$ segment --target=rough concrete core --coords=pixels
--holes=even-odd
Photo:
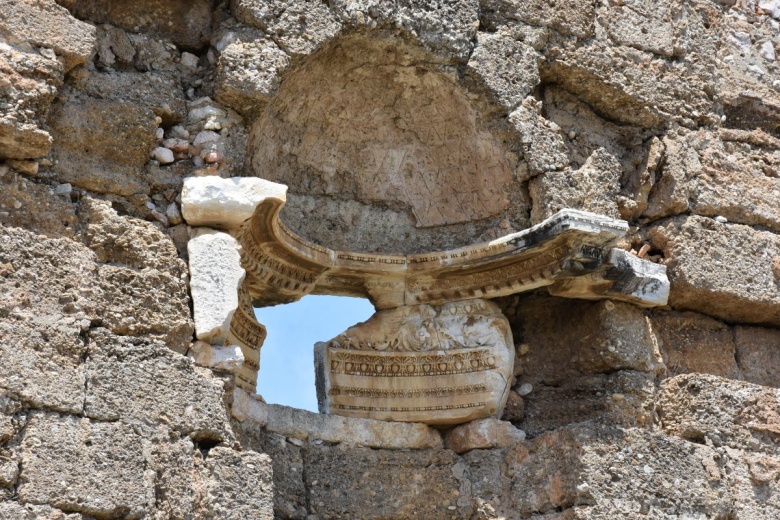
[[[434,250],[473,243],[483,233],[504,218],[524,222],[528,209],[523,190],[513,189],[513,168],[517,160],[489,128],[489,124],[470,102],[469,93],[458,84],[454,72],[423,51],[396,38],[355,34],[334,41],[284,80],[276,98],[254,124],[248,144],[247,164],[252,174],[290,186],[290,196],[282,219],[296,232],[320,244],[343,250],[409,253]]]

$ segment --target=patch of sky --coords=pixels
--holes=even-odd
[[[367,299],[332,296],[310,295],[290,304],[255,309],[257,320],[267,328],[267,337],[261,351],[257,391],[268,403],[279,404],[317,412],[313,354],[314,343],[330,340],[351,326],[366,320],[374,313],[374,308]]]

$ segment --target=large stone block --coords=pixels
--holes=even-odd
[[[228,520],[243,520],[249,518],[261,520],[271,520],[275,518],[273,502],[274,492],[271,459],[267,455],[249,451],[237,452],[225,447],[217,447],[210,450],[205,465],[208,471],[208,478],[202,515],[207,518],[216,518]]]
[[[253,177],[241,177],[226,179],[214,176],[190,177],[185,179],[182,194],[182,215],[190,226],[212,226],[225,229],[236,229],[247,219],[251,217],[258,204],[268,197],[286,200],[286,186]]]
[[[25,0],[18,1],[4,0],[0,4],[0,30],[9,33],[19,40],[27,41],[40,47],[52,49],[58,55],[62,57],[66,72],[75,66],[86,62],[94,51],[96,32],[94,26],[76,19],[65,9],[56,4],[54,0],[43,0],[39,1]]]
[[[726,517],[731,510],[734,498],[730,495],[716,461],[718,454],[714,449],[643,430],[600,426],[592,422],[582,425],[560,429],[537,437],[527,445],[519,445],[506,455],[507,474],[511,477],[510,510],[517,518],[536,517],[562,519],[642,518],[644,514],[649,518],[711,518]],[[568,512],[557,517],[562,510]]]
[[[131,426],[120,422],[95,422],[85,418],[47,413],[34,413],[30,419],[22,443],[22,470],[20,475],[19,498],[24,503],[47,505],[100,518],[117,518],[140,519],[152,514],[155,501],[154,476],[145,469],[147,464],[142,439]]]
[[[278,405],[266,405],[257,401],[247,401],[248,394],[244,393],[244,396],[234,403],[233,415],[244,422],[244,429],[264,427],[267,431],[310,442],[321,441],[332,443],[342,443],[382,449],[423,449],[438,448],[442,446],[442,438],[436,430],[421,423],[408,423],[384,421],[319,414],[299,409]]]
[[[731,321],[780,325],[780,269],[772,267],[780,256],[780,237],[774,233],[756,230],[747,226],[720,223],[712,219],[695,216],[687,216],[668,220],[649,229],[648,236],[655,247],[663,252],[671,285],[669,304],[673,307],[693,310]]]
[[[694,372],[711,374],[734,379],[740,379],[740,369],[737,365],[737,361],[733,331],[728,325],[704,315],[691,312],[666,312],[656,311],[650,316],[669,375]]]
[[[195,331],[198,339],[215,344],[222,344],[227,339],[232,315],[238,306],[238,287],[245,273],[241,266],[238,241],[228,234],[207,228],[198,228],[193,231],[188,247],[190,274],[190,289],[192,294]]]
[[[310,512],[322,518],[365,518],[369,519],[392,518],[424,518],[433,520],[468,517],[470,512],[468,502],[463,509],[459,509],[459,495],[462,489],[453,467],[457,461],[454,452],[429,450],[417,451],[390,451],[361,448],[346,450],[333,449],[326,446],[310,446],[304,453],[305,481],[308,492]],[[370,510],[365,504],[371,504]]]
[[[482,16],[487,29],[493,28],[519,20],[531,25],[548,27],[567,35],[573,35],[579,38],[586,39],[592,36],[594,30],[595,10],[595,2],[579,2],[575,0],[558,0],[554,1],[534,0],[529,1],[515,0],[482,0],[480,4],[482,11]]]
[[[225,441],[232,437],[227,410],[223,402],[223,382],[206,369],[195,367],[191,360],[170,350],[161,344],[142,339],[115,336],[100,328],[90,332],[90,349],[86,366],[87,388],[84,413],[88,417],[104,421],[121,420],[147,428],[159,424],[166,424],[173,429],[196,440]]]
[[[773,454],[776,453],[776,439],[780,431],[780,417],[779,390],[704,374],[686,374],[662,381],[658,398],[658,408],[662,426],[665,432],[691,441]]]
[[[734,340],[736,344],[736,357],[741,373],[741,379],[756,384],[773,387],[780,388],[780,330],[768,328],[736,326],[734,330]]]
[[[514,427],[511,423],[493,418],[486,418],[459,425],[447,434],[446,441],[447,447],[460,454],[475,449],[485,449],[509,447],[525,439],[525,432]]]
[[[212,2],[208,0],[144,0],[125,3],[117,3],[110,0],[95,0],[88,2],[82,2],[78,0],[58,0],[59,3],[71,11],[75,16],[98,23],[109,23],[129,30],[159,33],[185,49],[198,50],[208,45],[212,22],[211,17]]]
[[[505,109],[510,111],[517,107],[539,83],[538,66],[539,55],[532,46],[516,39],[507,32],[490,33],[481,32],[477,34],[477,44],[469,59],[467,69],[468,73],[478,84],[482,84],[494,99]]]
[[[378,311],[367,321],[352,327],[327,343],[318,343],[315,347],[315,359],[318,401],[321,413],[396,421],[424,422],[430,424],[455,424],[486,417],[500,416],[510,389],[514,356],[514,346],[508,322],[496,305],[486,300],[474,299],[437,306],[418,305]]]
[[[22,227],[30,231],[53,238],[58,237],[72,238],[77,231],[79,219],[76,214],[79,205],[71,202],[70,194],[57,194],[57,188],[35,182],[23,176],[8,173],[3,176],[0,170],[0,224],[9,227]]]
[[[293,0],[289,2],[278,0],[267,1],[255,0],[231,0],[231,11],[240,21],[262,29],[274,38],[281,48],[292,55],[305,55],[310,54],[336,35],[341,30],[341,25],[327,5],[317,0]]]

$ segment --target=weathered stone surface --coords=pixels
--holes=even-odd
[[[519,445],[506,456],[507,472],[511,476],[510,511],[518,517],[547,518],[562,519],[631,518],[643,515],[653,518],[679,517],[684,518],[714,518],[727,516],[735,498],[729,495],[716,461],[717,453],[712,448],[637,429],[623,429],[588,423],[540,435],[527,445]],[[560,515],[561,510],[569,512]]]
[[[740,379],[740,369],[737,365],[734,336],[732,329],[722,322],[694,312],[663,312],[657,311],[650,316],[669,376],[693,372],[710,374],[735,379]]]
[[[780,275],[773,272],[772,259],[780,256],[780,238],[773,233],[758,231],[746,226],[719,223],[714,220],[696,216],[687,216],[669,220],[650,229],[648,235],[654,246],[663,251],[671,285],[669,304],[674,307],[693,310],[724,319],[753,323],[780,324]]]
[[[736,326],[734,330],[734,340],[736,344],[736,358],[741,374],[741,379],[753,383],[765,386],[780,387],[780,330],[767,328]]]
[[[68,514],[52,507],[43,505],[23,504],[13,501],[2,501],[0,504],[0,519],[7,520],[83,520],[84,517],[79,513]]]
[[[277,93],[281,79],[281,74],[289,67],[290,59],[273,41],[262,39],[262,34],[257,34],[255,39],[241,39],[227,46],[220,54],[216,80],[215,99],[243,114],[250,116],[256,115],[273,97]]]
[[[193,230],[188,246],[190,273],[190,286],[193,302],[193,313],[196,335],[198,339],[214,344],[222,344],[227,339],[232,315],[238,305],[238,292],[239,284],[245,273],[240,264],[239,245],[238,241],[228,234],[207,228],[198,228]]]
[[[307,492],[304,482],[304,464],[302,452],[303,448],[299,447],[287,440],[285,436],[266,431],[244,422],[247,427],[243,432],[241,427],[237,432],[243,446],[269,456],[272,462],[274,511],[277,517],[288,518],[305,518],[307,514]]]
[[[780,408],[777,389],[701,374],[685,374],[662,381],[658,397],[659,415],[665,432],[691,441],[767,453],[776,454],[775,441],[780,430]]]
[[[129,426],[121,422],[94,422],[86,418],[46,413],[34,413],[26,429],[22,445],[22,470],[20,475],[19,498],[24,503],[40,504],[103,518],[143,518],[151,513],[155,500],[153,477],[145,470],[146,464],[141,437]]]
[[[66,72],[75,66],[86,62],[94,52],[95,38],[95,28],[91,25],[75,19],[63,8],[56,4],[54,0],[30,1],[3,0],[0,4],[0,31],[11,34],[15,39],[26,41],[39,47],[51,49],[62,58]]]
[[[531,96],[524,100],[522,105],[510,114],[509,121],[517,131],[530,176],[561,169],[569,163],[563,138],[559,133],[559,127],[543,118],[540,113],[542,105]]]
[[[450,3],[423,2],[374,0],[355,2],[347,0],[336,0],[330,4],[332,10],[345,26],[351,25],[361,27],[373,28],[377,26],[392,26],[405,29],[412,36],[417,39],[429,50],[447,59],[466,60],[472,48],[472,43],[477,33],[479,8],[479,0],[467,0]]]
[[[97,193],[109,193],[126,196],[148,191],[139,170],[148,161],[150,150],[154,148],[154,142],[157,125],[153,111],[147,107],[122,103],[110,100],[90,98],[77,98],[70,91],[70,97],[55,105],[49,120],[50,131],[58,135],[54,150],[57,160],[53,168],[61,180]]]
[[[331,449],[325,446],[311,446],[304,451],[305,481],[309,494],[310,512],[324,518],[411,518],[442,519],[468,517],[468,506],[458,511],[459,496],[454,492],[461,490],[461,483],[455,475],[454,466],[457,458],[452,451],[392,451],[357,448],[350,450]],[[366,510],[366,504],[372,504],[370,511]]]
[[[173,440],[165,427],[159,427],[157,431],[150,435],[152,442],[147,452],[149,469],[155,472],[154,484],[155,488],[155,506],[157,515],[166,518],[191,518],[203,513],[202,504],[206,494],[207,472],[203,466],[203,453],[196,449],[192,441],[186,437]]]
[[[121,103],[151,110],[154,114],[162,119],[161,124],[166,127],[184,121],[187,114],[184,95],[180,80],[174,76],[157,71],[152,70],[141,73],[137,72],[115,71],[109,74],[91,71],[87,74],[80,75],[71,83],[82,92],[96,99]],[[138,159],[143,158],[139,153]],[[103,136],[107,138],[112,136]]]
[[[78,219],[76,215],[77,204],[72,203],[69,194],[57,194],[56,189],[51,186],[35,182],[8,171],[4,176],[0,175],[0,223],[5,226],[12,227],[23,227],[30,231],[50,237],[73,237],[78,227]]]
[[[496,33],[478,33],[476,46],[470,57],[467,69],[474,80],[483,84],[500,105],[507,110],[512,110],[518,106],[539,82],[537,61],[541,58],[531,45],[517,40],[506,31]]]
[[[533,178],[529,184],[530,195],[533,202],[531,221],[536,224],[565,208],[576,209],[617,218],[621,218],[617,203],[617,197],[620,192],[621,165],[616,158],[603,149],[597,149],[580,168],[573,170],[567,168],[561,171],[551,171]]]
[[[128,30],[158,33],[170,39],[175,43],[187,49],[200,49],[207,45],[211,30],[211,2],[207,0],[145,0],[119,4],[108,0],[97,0],[89,2],[81,2],[77,0],[58,0],[58,3],[70,10],[77,17],[99,23],[109,23]]]
[[[130,267],[111,265],[100,265],[98,271],[98,278],[106,306],[102,314],[102,324],[118,335],[136,336],[147,335],[153,339],[165,342],[169,348],[181,353],[185,352],[192,338],[193,326],[189,313],[186,277],[173,275],[154,269],[137,270]]]
[[[206,489],[206,494],[202,514],[204,518],[216,518],[228,520],[240,520],[251,518],[261,520],[270,520],[274,519],[273,500],[274,492],[271,461],[267,455],[251,451],[237,452],[221,446],[211,450],[205,464],[209,474]]]
[[[352,327],[327,343],[318,343],[315,347],[315,361],[319,409],[323,413],[395,421],[424,422],[430,424],[457,424],[485,417],[500,416],[510,388],[514,354],[513,342],[508,322],[495,305],[488,301],[475,299],[444,304],[440,307],[424,305],[403,307],[379,311],[365,322]]]
[[[224,179],[213,176],[205,177],[189,177],[185,179],[182,194],[182,215],[190,226],[211,226],[227,229],[236,229],[247,219],[251,217],[258,204],[269,196],[285,201],[286,186],[256,178],[238,178]]]
[[[0,91],[3,107],[0,113],[0,158],[23,159],[43,157],[51,149],[52,137],[42,129],[49,107],[63,81],[63,68],[53,54],[48,57],[36,53],[31,47],[19,49],[3,43],[0,47]],[[5,1],[2,8],[10,9],[11,2]]]
[[[518,0],[482,0],[480,4],[487,30],[492,28],[518,20],[535,26],[540,25],[584,39],[593,35],[595,14],[594,4],[590,1],[584,4],[573,0],[559,0],[552,2],[541,0],[522,1]]]
[[[331,415],[325,415],[279,405],[264,405],[257,400],[250,404],[245,397],[241,399],[237,413],[235,403],[233,415],[242,420],[253,420],[257,417],[262,420],[263,414],[259,411],[265,406],[267,421],[264,427],[267,431],[311,442],[318,440],[334,443],[340,443],[386,449],[420,449],[437,448],[442,446],[441,437],[437,431],[421,423],[406,423],[344,417]]]
[[[509,447],[526,439],[525,432],[514,427],[511,423],[493,418],[484,418],[457,426],[447,434],[445,441],[448,448],[460,454],[475,449],[485,449]]]
[[[315,0],[294,0],[290,2],[250,0],[231,0],[231,11],[240,21],[260,28],[270,35],[283,50],[292,55],[307,55],[313,52],[338,33],[341,26],[327,5]]]
[[[506,218],[524,223],[528,201],[511,173],[516,160],[468,98],[468,93],[448,76],[432,55],[399,39],[374,38],[358,33],[334,41],[296,71],[287,76],[276,97],[254,124],[248,142],[247,165],[255,175],[288,185],[291,192],[284,219],[293,231],[318,243],[343,250],[403,252],[421,252],[466,244]],[[312,212],[324,215],[321,219],[308,218]],[[350,239],[341,231],[350,229]]]
[[[189,435],[196,440],[225,441],[232,436],[223,400],[223,382],[212,375],[210,371],[195,367],[192,361],[160,344],[141,339],[118,337],[100,329],[95,329],[90,334],[89,354],[86,367],[87,387],[84,412],[87,417],[104,421],[115,421],[119,419],[147,428],[157,424],[166,424],[183,435]],[[142,402],[137,399],[139,395],[147,396]]]

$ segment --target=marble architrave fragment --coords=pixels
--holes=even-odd
[[[315,345],[315,367],[319,408],[321,412],[353,417],[434,424],[458,424],[476,419],[500,415],[510,391],[514,358],[514,346],[509,324],[495,303],[479,299],[445,303],[440,306],[418,305],[378,311],[367,321],[352,327],[332,340]]]

